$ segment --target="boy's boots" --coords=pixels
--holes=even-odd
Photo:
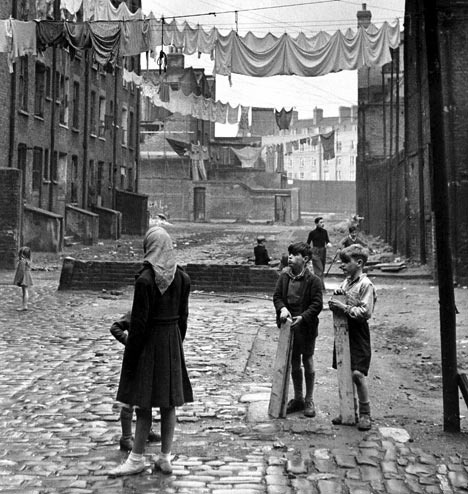
[[[313,400],[313,396],[315,377],[315,372],[310,372],[312,373],[305,372],[305,380],[306,392],[305,401],[304,416],[309,417],[315,417],[316,413],[315,410],[315,406]]]
[[[287,414],[292,413],[299,411],[304,410],[304,401],[302,388],[303,386],[303,382],[302,369],[291,371],[291,375],[293,383],[294,391],[294,398],[288,402],[286,412]]]
[[[371,430],[370,404],[369,402],[364,403],[364,402],[359,401],[359,413],[358,430],[364,431]]]

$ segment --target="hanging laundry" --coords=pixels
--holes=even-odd
[[[293,150],[293,147],[291,142],[286,142],[285,145],[285,154],[288,154],[286,155],[292,154]]]
[[[228,108],[228,104],[224,104],[218,101],[217,103],[216,101],[215,121],[216,123],[225,124],[226,122]]]
[[[37,22],[36,20],[37,49],[40,52],[44,52],[47,47],[54,46],[64,47],[68,45],[68,42],[65,33],[64,21],[45,21]]]
[[[239,123],[238,134],[236,135],[241,136],[247,136],[249,132],[249,107],[245,107],[241,105],[241,113]]]
[[[70,47],[70,54],[73,59],[76,51],[86,50],[91,48],[92,45],[88,23],[81,23],[77,24],[70,22],[64,22],[65,32],[65,36]]]
[[[121,21],[142,19],[143,16],[140,8],[135,13],[131,13],[127,5],[123,2],[117,7],[113,6],[110,0],[83,0],[83,21]]]
[[[293,141],[292,144],[294,150],[299,150],[299,142],[297,141]]]
[[[170,87],[168,82],[166,81],[162,81],[160,85],[159,92],[159,97],[162,102],[170,102]]]
[[[311,143],[313,147],[317,146],[319,141],[319,136],[312,136],[311,139]]]
[[[29,21],[25,22],[23,21],[11,20],[11,27],[12,39],[11,50],[9,56],[10,72],[14,71],[12,64],[18,58],[25,55],[37,55],[37,48],[36,25],[35,21]]]
[[[355,33],[349,29],[345,34],[338,29],[322,47],[321,42],[326,36],[308,38],[303,35],[294,38],[286,34],[279,37],[270,34],[261,38],[251,34],[242,38],[234,30],[225,36],[218,33],[216,45],[214,74],[229,76],[234,73],[256,77],[268,77],[276,75],[297,75],[307,77],[323,75],[342,70],[354,70],[362,67],[381,66],[392,61],[390,48],[396,49],[400,43],[400,27],[397,21],[393,26],[386,22],[378,29],[372,25],[367,28],[360,26]]]
[[[285,130],[289,129],[291,123],[293,111],[293,107],[291,110],[287,111],[283,108],[279,111],[275,110],[275,117],[277,125],[280,130]]]
[[[66,10],[69,14],[75,15],[80,9],[82,5],[83,1],[84,0],[61,0],[60,7],[62,10]]]
[[[12,39],[11,20],[0,20],[0,53],[10,53],[12,48]]]
[[[36,0],[36,19],[54,19],[54,0]]]
[[[240,149],[236,149],[231,147],[231,149],[241,162],[242,168],[254,168],[255,164],[260,156],[263,148],[260,147],[256,148],[250,146]]]
[[[109,64],[113,66],[116,64],[119,54],[121,31],[120,23],[116,22],[101,22],[100,21],[89,23],[90,40],[91,39],[94,60],[101,65],[105,66]]]
[[[323,149],[323,160],[329,160],[335,158],[335,132],[334,130],[326,134],[320,134],[320,138]]]
[[[190,143],[188,143],[169,138],[166,138],[166,141],[169,143],[172,148],[179,156],[184,157],[188,155],[188,149],[190,149]]]
[[[239,106],[233,107],[229,104],[228,103],[227,112],[227,122],[232,125],[238,123],[239,119]]]
[[[133,22],[123,22],[121,25],[121,37],[120,54],[123,56],[134,56],[149,50],[149,27],[150,29],[149,20]]]

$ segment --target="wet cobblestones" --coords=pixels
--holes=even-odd
[[[152,472],[152,458],[159,450],[159,444],[149,444],[146,453],[148,468],[141,474],[127,478],[109,479],[106,472],[126,458],[118,449],[120,427],[115,397],[123,348],[109,333],[110,324],[131,305],[131,288],[122,291],[122,295],[102,297],[92,292],[56,292],[57,279],[37,277],[30,311],[21,313],[15,311],[20,296],[16,287],[0,284],[0,301],[2,336],[0,343],[0,401],[2,408],[0,423],[0,492],[8,494],[207,493],[213,494],[304,493],[320,494],[407,493],[449,494],[468,492],[468,459],[461,456],[441,458],[410,443],[396,441],[397,435],[375,429],[350,444],[347,432],[330,425],[328,418],[320,414],[312,421],[291,418],[285,421],[271,421],[266,414],[270,384],[267,377],[257,371],[251,352],[258,334],[272,324],[271,301],[260,298],[237,304],[216,295],[192,294],[190,325],[185,345],[187,362],[196,401],[179,408],[172,476]],[[343,433],[343,444],[338,448],[324,446],[327,440]],[[156,429],[159,416],[154,410]]]

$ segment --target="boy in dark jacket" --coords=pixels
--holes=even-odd
[[[133,418],[133,408],[123,405],[120,412],[120,418],[122,433],[119,443],[121,451],[131,451],[133,447],[132,422]],[[128,336],[128,330],[130,325],[131,315],[131,311],[129,311],[111,325],[110,331],[114,338],[124,345],[126,345]],[[148,436],[148,442],[161,442],[161,436],[152,430],[151,430]]]
[[[287,403],[287,414],[303,410],[306,417],[315,417],[315,406],[313,400],[313,395],[315,376],[313,357],[318,329],[318,316],[322,309],[322,282],[309,268],[308,264],[312,256],[311,247],[303,241],[289,245],[288,250],[288,265],[280,275],[273,297],[273,302],[276,310],[278,327],[288,319],[292,320],[291,328],[293,332],[293,346],[291,362],[291,374],[294,390],[294,398]],[[301,366],[301,357],[304,368],[305,388],[305,400],[303,394],[303,376]]]

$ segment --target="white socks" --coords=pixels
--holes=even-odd
[[[133,463],[142,463],[144,462],[144,458],[143,454],[137,454],[132,451],[129,455],[127,459],[128,462]]]
[[[170,452],[166,454],[161,452],[159,454],[159,459],[164,460],[170,462],[171,460],[171,454]]]

